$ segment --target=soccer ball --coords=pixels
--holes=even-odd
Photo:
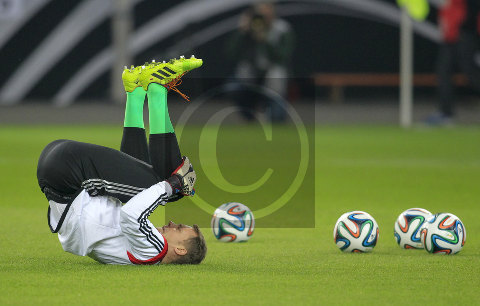
[[[456,254],[463,248],[466,238],[466,231],[464,225],[458,217],[449,213],[438,213],[427,219],[424,225],[421,229],[421,241],[426,251],[435,254]]]
[[[433,215],[428,211],[421,208],[411,208],[401,213],[397,219],[394,226],[394,235],[400,247],[407,249],[422,249],[423,247],[420,237],[420,229],[426,219]]]
[[[335,243],[340,250],[346,252],[370,252],[375,246],[377,242],[379,231],[377,223],[371,215],[362,211],[352,211],[344,214],[338,219],[335,225],[333,234]]]
[[[255,222],[253,214],[248,207],[240,203],[235,202],[231,202],[222,205],[218,208],[215,211],[211,221],[211,226],[214,236],[219,240],[223,242],[241,242],[248,241],[253,234]]]

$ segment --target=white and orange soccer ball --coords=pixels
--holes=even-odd
[[[458,217],[450,213],[439,213],[428,218],[420,230],[421,232],[421,241],[426,251],[433,254],[445,254],[450,255],[455,254],[462,250],[466,240],[466,231],[463,223]]]
[[[240,203],[235,202],[231,202],[222,205],[215,210],[211,222],[211,227],[214,235],[219,241],[226,242],[243,242],[247,241],[252,237],[255,225],[254,215],[248,207]]]
[[[400,214],[395,222],[394,227],[394,235],[398,244],[401,248],[410,249],[423,249],[423,244],[421,243],[420,230],[426,219],[432,216],[432,215],[429,211],[422,208],[412,208],[405,211]]]
[[[352,211],[344,214],[338,219],[335,225],[333,233],[335,243],[340,250],[346,252],[371,252],[376,245],[379,233],[379,229],[376,220],[369,214],[362,211]]]

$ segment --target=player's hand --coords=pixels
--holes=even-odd
[[[167,181],[170,185],[174,194],[179,193],[188,196],[193,196],[195,192],[194,186],[196,179],[196,174],[188,158],[184,155],[182,164],[173,172],[171,177]]]

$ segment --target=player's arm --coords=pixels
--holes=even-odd
[[[131,262],[135,264],[154,264],[162,260],[168,249],[167,242],[154,226],[148,219],[151,213],[160,205],[165,205],[166,198],[172,194],[172,189],[167,182],[160,182],[143,191],[132,198],[122,207],[120,215],[120,227],[128,242],[127,254]]]
[[[160,205],[165,205],[167,198],[173,194],[177,193],[181,193],[185,195],[193,195],[194,191],[193,186],[196,179],[195,173],[188,159],[184,158],[182,165],[177,169],[170,178],[165,181],[156,184],[138,194],[129,200],[122,208],[120,216],[120,224],[122,231],[127,239],[129,246],[127,254],[131,262],[135,264],[155,264],[162,260],[168,249],[168,243],[155,227],[148,219],[151,213]]]

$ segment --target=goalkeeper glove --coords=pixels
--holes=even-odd
[[[172,189],[172,193],[175,194],[181,193],[182,195],[189,196],[193,196],[195,192],[194,186],[196,179],[196,174],[188,158],[184,155],[182,164],[173,172],[171,177],[166,180],[170,185]]]

